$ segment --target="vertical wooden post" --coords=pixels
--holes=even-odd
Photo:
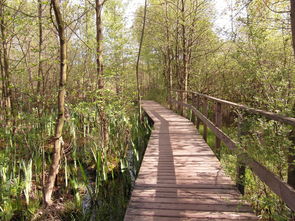
[[[173,94],[173,99],[176,101],[178,101],[178,94],[175,90]],[[174,111],[177,112],[177,109],[178,107],[176,102],[174,102],[173,107],[174,107]]]
[[[200,111],[201,101],[200,102],[200,97],[201,96],[197,95],[197,100],[196,107],[198,111]],[[197,116],[197,124],[196,124],[198,131],[200,127],[200,122],[201,122],[199,118]]]
[[[246,167],[239,155],[237,155],[237,162],[236,169],[237,173],[236,176],[236,185],[241,194],[244,194],[245,192],[245,177]],[[247,123],[243,117],[242,114],[239,114],[238,133],[239,142],[243,141],[242,140],[242,136],[246,135],[248,132],[247,126],[246,123]]]
[[[172,96],[172,92],[169,88],[168,91],[168,100],[169,108],[172,109],[173,109],[172,102],[172,98],[173,100]]]
[[[179,110],[180,114],[182,117],[184,113],[183,109],[184,110],[182,102],[183,104],[184,100],[184,95],[183,91],[179,91],[179,103],[180,101]]]
[[[175,112],[178,112],[179,110],[179,104],[177,103],[175,103]],[[175,92],[175,101],[179,102],[177,101],[179,101],[178,95],[178,93],[176,90]]]
[[[245,173],[246,169],[245,164],[241,162],[241,160],[238,154],[237,159],[237,168],[236,181],[236,185],[241,194],[245,195],[244,194],[245,192]]]
[[[192,93],[192,104],[195,108],[197,106],[197,102],[196,95],[195,93]],[[196,116],[193,110],[192,113],[191,120],[195,125],[196,123]]]
[[[189,95],[187,91],[185,91],[184,94],[184,99],[183,103],[184,103],[188,104],[189,102]],[[183,107],[184,111],[184,116],[189,119],[189,115],[190,109],[185,106]]]
[[[208,100],[209,99],[205,98],[203,100],[203,113],[205,117],[208,117]],[[207,142],[207,126],[204,124],[203,123],[204,128],[203,135],[204,140]]]
[[[176,108],[174,101],[173,103],[172,100],[176,100],[176,98],[175,91],[171,91],[171,110],[175,110]]]
[[[219,128],[221,129],[222,125],[222,106],[220,102],[218,102],[216,103],[215,118],[215,125]],[[216,153],[219,160],[220,158],[221,141],[217,136],[216,136],[215,143]]]

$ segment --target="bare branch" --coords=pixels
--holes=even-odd
[[[290,13],[290,10],[286,11],[277,11],[271,8],[270,7],[265,0],[263,0],[264,3],[267,8],[271,11],[275,13],[281,13],[279,14],[286,13]]]

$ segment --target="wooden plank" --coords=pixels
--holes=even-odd
[[[175,198],[176,195],[178,200],[179,199],[205,199],[220,200],[224,199],[231,200],[237,201],[235,200],[240,200],[240,194],[238,194],[235,190],[223,192],[221,192],[217,189],[214,191],[206,189],[188,190],[179,190],[175,191],[174,189],[170,191],[158,189],[142,190],[135,189],[132,194],[132,197],[148,197],[152,198],[156,197],[165,198]]]
[[[172,218],[170,217],[181,218],[194,218],[194,220],[205,219],[218,219],[231,220],[235,220],[241,218],[248,220],[259,220],[252,214],[254,213],[250,213],[244,212],[246,213],[230,212],[216,212],[212,211],[208,212],[202,211],[193,211],[189,210],[181,211],[182,212],[175,210],[153,209],[135,209],[131,208],[133,209],[128,209],[128,214],[132,215],[136,215],[148,217],[148,216],[153,217],[167,217]]]
[[[149,203],[143,202],[139,202],[131,201],[129,204],[129,208],[138,209],[152,209],[181,210],[202,211],[224,212],[252,212],[252,209],[248,206],[244,205],[230,204],[231,203],[223,204],[176,204],[172,202],[173,203],[163,203],[147,202]]]
[[[203,213],[198,215],[200,216],[198,217],[193,218],[183,217],[172,217],[154,216],[150,216],[142,215],[144,216],[134,215],[130,215],[126,216],[127,219],[131,221],[196,221],[196,218],[198,221],[219,220],[225,220],[224,217],[225,217],[224,214],[220,214],[220,215],[216,213],[215,214],[214,218],[212,213],[208,214]],[[256,218],[239,215],[238,215],[235,217],[230,218],[226,217],[226,220],[241,220],[245,221],[252,220],[257,220]],[[204,218],[204,216],[206,216],[209,218]],[[220,217],[219,218],[215,218],[218,216]]]
[[[141,188],[148,188],[146,189],[155,188],[167,188],[184,189],[235,189],[236,191],[236,186],[232,184],[137,184],[136,187]]]
[[[156,177],[157,178],[150,178],[142,179],[144,178],[137,179],[136,184],[143,184],[147,182],[151,183],[152,184],[175,184],[175,183],[179,185],[184,184],[190,184],[194,185],[194,184],[198,185],[201,184],[220,185],[227,184],[231,181],[234,186],[234,182],[233,182],[229,179],[220,179],[222,178],[217,179],[213,178],[204,180],[202,179],[184,179],[182,178],[178,180],[179,179],[160,179]]]
[[[238,206],[242,203],[239,197],[234,198],[230,195],[227,199],[226,197],[221,198],[217,198],[213,197],[214,198],[209,198],[208,195],[202,197],[198,196],[198,198],[180,197],[176,196],[172,197],[164,197],[159,196],[157,194],[145,196],[133,196],[132,201],[133,202],[157,203],[164,203],[177,204],[175,205],[181,204],[185,204],[183,205],[190,204],[194,205],[197,204],[203,204],[210,205],[208,204],[217,205],[233,205]]]
[[[135,186],[134,191],[146,192],[147,191],[156,191],[156,193],[173,193],[175,197],[175,194],[181,195],[181,193],[187,193],[196,195],[201,194],[214,194],[217,196],[220,194],[237,194],[239,197],[240,195],[236,188],[226,188],[222,189],[215,187],[217,188],[200,188],[202,187],[191,189],[176,189],[172,187],[171,188],[167,187],[163,187],[149,188],[145,187]]]

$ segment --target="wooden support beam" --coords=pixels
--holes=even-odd
[[[184,103],[184,93],[185,92],[181,91],[179,93],[180,102]],[[180,115],[183,116],[184,116],[184,106],[181,104],[180,103],[179,109]]]
[[[192,94],[192,104],[195,108],[197,105],[197,98],[195,94]],[[191,120],[195,125],[196,123],[196,116],[194,112],[192,110],[191,115],[192,113]]]
[[[222,125],[222,104],[220,102],[216,102],[215,119],[215,125],[219,128],[221,129]],[[220,158],[221,141],[216,135],[215,143],[216,153],[216,154],[219,160]]]
[[[207,98],[204,98],[203,101],[203,113],[206,118],[208,117],[208,102]],[[203,138],[207,143],[207,134],[208,130],[207,129],[207,125],[205,124],[203,124]]]
[[[199,95],[196,95],[197,97],[196,109],[200,111],[201,104],[200,97]],[[197,115],[197,121],[196,125],[198,130],[199,130],[201,121],[198,117]]]
[[[243,194],[245,193],[245,178],[246,166],[242,158],[241,160],[240,155],[237,156],[236,173],[236,185],[240,192]],[[249,132],[247,121],[244,117],[242,113],[239,113],[238,120],[238,135],[239,143],[242,143],[243,136],[247,135]],[[241,147],[246,150],[248,148],[246,147]]]
[[[246,167],[242,160],[242,159],[239,158],[239,156],[237,156],[236,174],[236,185],[241,194],[243,194],[244,196],[245,190],[245,177]]]

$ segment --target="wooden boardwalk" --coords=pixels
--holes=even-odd
[[[257,220],[250,207],[240,200],[240,196],[232,180],[224,173],[218,160],[210,148],[205,142],[192,123],[188,120],[167,109],[155,102],[151,101],[143,101],[143,109],[155,123],[134,188],[125,217],[125,221],[143,221],[206,220]]]

